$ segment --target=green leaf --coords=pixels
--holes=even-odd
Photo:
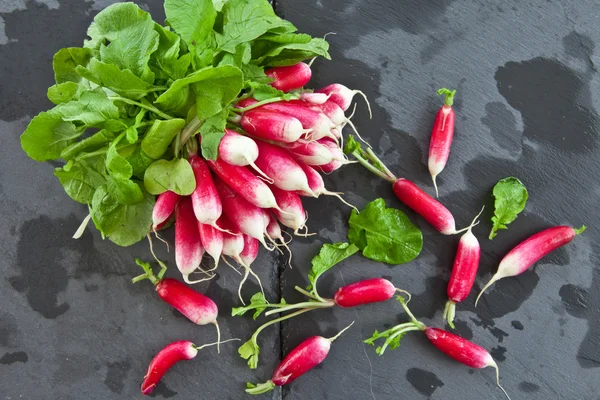
[[[70,48],[62,48],[53,56],[53,67],[55,80],[57,84],[68,82],[73,82],[77,83],[80,82],[81,78],[76,71],[76,66],[86,66],[92,56],[91,50],[86,48],[79,48],[74,47]]]
[[[48,88],[47,93],[47,97],[52,103],[57,104],[68,102],[72,100],[76,95],[79,89],[79,84],[72,82],[64,82],[59,84],[56,84]]]
[[[191,54],[187,53],[179,57],[181,47],[180,42],[180,37],[175,33],[169,30],[168,27],[163,27],[159,24],[155,24],[155,28],[159,35],[159,45],[157,49],[151,57],[149,64],[155,74],[157,79],[181,79],[187,75],[187,71],[191,63]]]
[[[250,81],[251,82],[247,82],[247,86],[252,90],[252,97],[258,101],[261,101],[273,98],[279,97],[285,100],[290,100],[296,97],[295,95],[290,93],[284,93],[283,91],[276,89],[271,86],[267,84],[254,82]]]
[[[129,70],[124,70],[115,65],[102,62],[92,57],[87,67],[79,66],[76,69],[78,74],[92,82],[109,89],[124,97],[136,100],[141,99],[154,89],[153,85],[138,77]]]
[[[76,121],[81,123],[86,126],[93,127],[100,126],[105,122],[113,120],[118,120],[120,117],[118,108],[112,101],[108,99],[104,93],[97,91],[86,91],[81,94],[79,99],[60,104],[55,107],[51,112],[61,115],[64,121]]]
[[[142,191],[138,185],[131,180],[127,179],[119,179],[121,178],[109,177],[107,189],[119,204],[135,204],[143,200],[143,195]]]
[[[155,23],[150,15],[132,3],[117,3],[106,8],[97,14],[87,33],[91,40],[86,43],[86,47],[92,46],[99,50],[101,61],[117,66],[120,70],[129,70],[136,76],[150,83],[154,82],[154,75],[148,66],[150,55],[158,48],[158,34],[154,28]]]
[[[96,190],[93,197],[91,207],[91,215],[97,229],[105,236],[118,245],[123,246],[129,246],[143,239],[149,231],[152,224],[152,211],[155,203],[154,196],[149,195],[140,185],[143,195],[143,200],[135,204],[120,204],[112,193],[108,190],[107,185],[103,185]]]
[[[155,159],[160,159],[167,150],[172,141],[185,125],[185,120],[181,119],[174,119],[170,120],[155,120],[153,124],[146,133],[141,143],[143,151],[149,156]]]
[[[252,62],[241,66],[244,81],[253,81],[257,83],[268,83],[272,81],[272,79],[266,75],[263,68],[257,65]]]
[[[502,229],[507,229],[507,225],[515,220],[517,216],[525,207],[528,197],[528,192],[526,188],[519,179],[512,177],[508,177],[500,180],[493,188],[493,195],[495,199],[495,214],[492,218],[493,226],[488,239],[493,239],[496,235],[497,230]]]
[[[146,169],[152,164],[155,160],[144,152],[140,146],[136,146],[132,154],[127,157],[127,160],[132,167],[134,176],[142,180],[143,180]]]
[[[55,176],[57,176],[65,191],[72,199],[78,202],[86,204],[91,203],[95,190],[100,186],[106,183],[105,177],[97,171],[85,161],[81,160],[72,164],[68,170],[64,168],[56,168],[54,172]]]
[[[331,58],[328,52],[329,46],[328,42],[323,39],[317,38],[313,38],[307,43],[302,43],[294,42],[281,44],[273,48],[257,60],[261,65],[278,66],[292,65],[304,60],[318,56],[324,57],[329,60]]]
[[[362,148],[360,144],[354,139],[353,135],[349,135],[344,145],[344,153],[350,156],[353,152],[357,151],[361,152]]]
[[[276,16],[270,4],[265,0],[228,0],[222,8],[223,18],[223,34],[217,36],[217,42],[221,50],[232,53],[239,44],[252,41],[265,33],[280,27],[287,31],[295,29],[292,24]]]
[[[232,65],[238,68],[242,68],[242,66],[250,62],[252,55],[252,49],[249,43],[242,43],[237,46],[235,51],[233,54],[229,53],[224,54],[218,65]]]
[[[256,369],[260,352],[260,348],[254,340],[254,338],[251,338],[241,346],[237,349],[240,356],[244,359],[248,360],[248,366],[252,369]]]
[[[253,319],[256,320],[259,315],[265,310],[268,303],[262,293],[258,292],[251,297],[249,305],[241,307],[236,307],[232,308],[232,316],[239,316],[244,315],[247,311],[254,310]]]
[[[158,160],[151,164],[146,171],[144,177],[144,184],[149,193],[157,195],[169,190],[183,196],[190,195],[196,187],[196,183],[194,174],[190,164],[186,159],[180,158],[176,158],[170,161],[164,160]]]
[[[37,161],[44,161],[58,159],[63,149],[72,143],[82,134],[82,130],[78,129],[73,123],[64,121],[59,114],[52,110],[48,112],[42,112],[32,119],[27,128],[20,138],[22,148],[31,158]]]
[[[218,150],[221,140],[224,135],[224,131],[227,121],[227,110],[223,109],[222,111],[206,120],[200,127],[200,132],[202,139],[201,145],[202,155],[205,159],[216,160],[218,156]]]
[[[73,143],[62,150],[60,157],[66,160],[70,160],[76,156],[81,152],[89,152],[97,150],[103,147],[117,137],[115,133],[106,129],[103,129],[80,141]]]
[[[213,0],[213,4],[216,11],[221,11],[224,5],[228,0]]]
[[[386,208],[384,200],[380,198],[368,204],[360,214],[353,210],[350,217],[348,237],[349,241],[360,248],[364,256],[373,260],[393,264],[400,264],[408,262],[417,257],[422,250],[423,239],[421,231],[414,225],[404,213],[399,210],[391,208]]]
[[[181,37],[186,43],[191,53],[196,53],[196,48],[202,49],[206,46],[207,39],[212,33],[217,13],[213,4],[212,0],[165,0],[164,7],[167,18],[167,22]]]
[[[307,290],[311,290],[316,287],[316,282],[321,275],[337,264],[356,253],[360,249],[353,244],[345,243],[335,243],[333,244],[324,244],[320,250],[319,254],[312,259],[312,267],[309,273],[308,278],[311,286]]]
[[[127,180],[131,177],[133,173],[133,169],[125,157],[121,155],[117,149],[117,145],[119,144],[121,140],[126,134],[126,132],[123,132],[111,143],[106,154],[106,158],[105,162],[106,168],[111,176],[117,179],[123,180]]]

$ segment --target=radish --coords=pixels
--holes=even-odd
[[[506,254],[500,263],[497,271],[481,291],[476,300],[475,304],[476,306],[481,296],[487,288],[500,279],[507,277],[516,276],[524,272],[546,255],[560,247],[569,243],[578,235],[585,231],[586,226],[584,225],[577,230],[569,226],[558,226],[546,229],[530,237],[518,245]]]
[[[365,343],[374,345],[375,341],[381,338],[385,338],[384,344],[376,349],[377,354],[382,355],[388,346],[395,349],[400,343],[401,338],[407,333],[413,331],[419,331],[423,332],[432,344],[442,352],[459,362],[470,367],[479,369],[487,367],[493,367],[496,371],[496,382],[498,387],[502,390],[506,397],[510,400],[508,394],[500,384],[499,377],[499,369],[497,364],[487,350],[480,346],[455,334],[446,331],[441,329],[428,327],[424,324],[416,319],[406,304],[410,301],[410,294],[409,298],[406,302],[401,296],[397,297],[410,319],[410,322],[399,324],[385,331],[381,332],[376,331],[371,338],[364,340]]]
[[[157,196],[156,202],[153,211],[152,215],[153,225],[152,227],[155,232],[159,227],[159,226],[168,220],[174,212],[177,204],[181,196],[176,193],[172,191],[165,191]]]
[[[133,279],[132,282],[135,283],[144,279],[149,279],[155,286],[155,290],[161,299],[176,309],[187,318],[194,323],[198,325],[214,324],[217,330],[217,343],[220,342],[220,329],[217,321],[218,313],[217,305],[209,298],[192,289],[180,281],[170,278],[162,278],[166,270],[165,265],[158,275],[154,275],[150,264],[144,262],[136,258],[136,264],[143,268],[145,273]]]
[[[355,94],[358,94],[362,96],[367,104],[369,112],[370,117],[372,118],[372,114],[371,110],[370,105],[365,94],[358,90],[354,90],[350,89],[343,85],[336,83],[327,86],[316,91],[316,93],[322,93],[330,96],[330,100],[339,105],[342,109],[344,111],[348,110],[352,102],[352,100]]]
[[[190,197],[193,205],[193,210],[197,221],[203,224],[211,225],[220,230],[216,222],[221,215],[222,211],[222,204],[217,192],[209,169],[205,160],[194,154],[190,156],[190,161],[196,180],[196,188]]]
[[[241,253],[240,252],[240,257],[244,265],[249,266],[256,260],[258,254],[259,248],[259,242],[258,240],[247,235],[243,235],[244,247]]]
[[[225,133],[219,145],[218,156],[220,158],[228,164],[238,166],[245,166],[249,165],[262,176],[268,180],[270,179],[254,164],[259,155],[259,150],[254,140],[246,136],[244,136],[230,129],[225,129]]]
[[[329,100],[329,95],[322,93],[318,93],[306,92],[300,94],[300,98],[301,100],[311,104],[322,104]]]
[[[324,165],[334,161],[334,156],[328,147],[316,141],[308,141],[301,139],[293,143],[287,144],[282,146],[290,152],[293,158],[302,163],[310,165]]]
[[[275,217],[271,213],[265,212],[268,217],[268,222],[266,230],[266,236],[269,237],[273,244],[279,248],[279,246],[285,247],[285,248],[289,254],[288,265],[291,267],[292,252],[288,246],[289,242],[286,242],[282,234],[281,228]]]
[[[304,130],[300,121],[293,116],[269,111],[257,110],[253,110],[243,114],[240,121],[240,125],[247,133],[260,138],[286,143],[292,143],[298,140],[304,134],[311,130]]]
[[[259,156],[256,161],[256,165],[265,172],[267,176],[273,180],[273,185],[281,190],[290,191],[294,191],[301,190],[309,193],[312,192],[308,184],[306,175],[296,161],[292,158],[288,152],[276,146],[266,142],[258,141],[257,144],[259,151]]]
[[[453,137],[455,120],[455,114],[452,107],[456,90],[451,90],[444,88],[437,90],[437,94],[446,96],[444,104],[439,110],[436,115],[432,132],[429,151],[428,166],[436,192],[436,198],[439,195],[436,180],[437,175],[443,170],[447,162]]]
[[[331,345],[336,339],[352,326],[354,322],[329,339],[321,336],[314,336],[307,339],[301,343],[288,354],[275,370],[270,381],[257,385],[248,384],[246,392],[250,394],[260,394],[268,392],[272,390],[277,386],[281,386],[288,384],[315,367],[324,361],[330,351]]]
[[[334,297],[334,300],[337,305],[345,308],[350,307],[377,302],[385,301],[391,299],[397,291],[394,285],[389,280],[381,278],[374,278],[361,281],[339,288]]]
[[[290,66],[286,66],[276,67],[265,70],[265,74],[275,80],[269,83],[273,87],[284,92],[288,92],[292,90],[301,88],[307,84],[311,78],[312,72],[308,64],[301,62]]]
[[[271,187],[273,193],[281,210],[272,210],[277,219],[285,226],[294,229],[294,233],[297,235],[301,235],[299,232],[302,229],[307,229],[305,223],[307,219],[306,213],[304,209],[299,195],[294,192],[286,191],[279,189],[275,187]],[[302,235],[309,235],[307,233]]]
[[[337,170],[347,163],[345,163],[339,160],[333,160],[332,162],[322,165],[315,166],[315,168],[322,172],[326,174],[329,174]]]
[[[184,340],[174,342],[169,344],[159,351],[150,363],[147,372],[141,385],[141,391],[143,395],[150,395],[154,389],[167,371],[175,364],[180,361],[194,359],[197,355],[199,350],[209,346],[217,345],[238,339],[230,339],[225,341],[206,344],[201,346],[197,346],[192,342]]]
[[[184,197],[177,205],[176,210],[175,233],[175,254],[176,264],[182,275],[185,283],[192,284],[200,281],[189,281],[189,275],[201,266],[200,265],[204,251],[200,239],[198,228],[198,224],[195,217],[191,197]]]
[[[206,252],[215,260],[215,270],[218,266],[219,260],[222,254],[223,250],[223,233],[219,230],[212,226],[207,224],[203,224],[198,222],[198,229],[201,243]]]
[[[318,197],[323,194],[337,197],[341,201],[345,204],[353,208],[358,212],[357,208],[351,204],[345,201],[340,195],[344,193],[334,192],[329,191],[325,188],[324,181],[320,174],[312,167],[306,164],[300,163],[301,167],[306,174],[308,183],[313,193]],[[304,196],[312,196],[312,194],[310,193],[299,191],[298,193]]]
[[[346,151],[354,156],[360,164],[376,175],[392,183],[393,192],[400,201],[420,215],[433,226],[436,230],[445,235],[450,235],[459,233],[469,229],[469,227],[460,230],[456,230],[454,217],[448,209],[413,183],[405,178],[397,178],[392,173],[374,153],[370,147],[366,151],[362,150],[359,144],[350,136],[346,147]]]
[[[232,223],[236,230],[258,240],[267,248],[269,248],[264,239],[264,235],[266,228],[262,210],[247,201],[229,187],[220,179],[215,179],[215,185],[221,199],[225,214]]]
[[[450,279],[448,283],[447,290],[448,300],[445,307],[443,317],[453,329],[455,328],[453,322],[455,314],[456,303],[464,301],[468,296],[474,283],[478,268],[480,259],[480,246],[478,240],[472,232],[472,228],[483,211],[483,207],[480,213],[474,219],[466,233],[462,235],[459,241]]]
[[[238,295],[242,303],[245,304],[241,294],[241,290],[249,275],[252,274],[257,281],[257,282],[264,297],[264,291],[260,279],[249,266],[244,263],[241,256],[244,250],[245,245],[243,235],[223,232],[223,255],[230,257],[243,267],[245,271],[243,278],[238,287]],[[229,232],[238,233],[233,223],[224,215],[219,220],[219,224],[229,231]]]
[[[228,186],[252,204],[260,208],[278,208],[275,198],[268,185],[249,171],[246,167],[233,166],[221,160],[217,159],[216,161],[211,160],[207,160],[208,164],[218,177],[222,179]]]

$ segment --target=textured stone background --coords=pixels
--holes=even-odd
[[[457,87],[457,125],[450,163],[440,178],[441,199],[453,212],[460,227],[467,224],[483,203],[490,205],[490,190],[498,179],[513,174],[525,182],[531,195],[526,211],[491,243],[487,238],[491,206],[474,232],[480,236],[483,254],[475,291],[487,281],[501,258],[512,246],[538,230],[555,224],[587,225],[591,228],[567,247],[552,254],[520,277],[498,282],[475,310],[472,297],[457,309],[457,331],[489,349],[499,363],[503,384],[513,399],[599,399],[600,337],[600,270],[598,266],[600,218],[596,210],[600,194],[598,146],[598,55],[597,2],[587,0],[567,2],[542,0],[477,2],[462,0],[404,1],[278,0],[276,11],[315,37],[334,32],[329,38],[333,60],[314,63],[314,88],[336,81],[364,91],[372,101],[375,117],[370,121],[360,101],[355,123],[392,170],[432,191],[425,163],[432,120],[441,100],[433,92],[440,86]],[[147,283],[131,285],[128,278],[138,273],[132,257],[149,256],[145,242],[125,250],[104,241],[90,228],[79,242],[69,239],[87,210],[68,199],[52,174],[53,165],[32,162],[20,149],[19,136],[32,116],[50,106],[44,93],[52,81],[51,56],[61,47],[80,45],[89,22],[111,0],[1,0],[0,5],[0,163],[0,255],[0,399],[110,399],[139,398],[139,384],[151,357],[165,344],[181,338],[201,343],[214,340],[214,328],[196,327],[160,302]],[[379,357],[360,341],[377,329],[404,318],[398,305],[392,302],[355,309],[316,311],[261,334],[261,362],[257,371],[250,371],[236,353],[236,345],[225,345],[219,357],[214,349],[203,351],[196,361],[178,364],[154,393],[157,398],[192,399],[240,399],[245,381],[265,381],[280,358],[304,338],[316,334],[330,335],[355,319],[356,325],[337,341],[325,363],[290,386],[272,394],[272,398],[303,399],[503,399],[502,393],[494,386],[493,370],[474,371],[445,358],[420,335],[407,336],[399,349]],[[442,237],[407,210],[425,234],[424,251],[416,261],[392,268],[356,256],[323,277],[321,293],[331,295],[340,284],[382,275],[414,293],[413,311],[427,323],[440,325],[447,280],[458,237]],[[263,251],[255,264],[272,297],[281,291],[289,302],[299,299],[291,289],[296,284],[304,285],[310,260],[323,242],[344,240],[348,210],[334,198],[305,201],[315,238],[294,241],[294,269],[284,268],[284,258]],[[392,206],[404,209],[386,184],[358,166],[348,166],[327,178],[328,189],[342,191],[359,207],[380,195]],[[237,276],[225,268],[215,281],[199,286],[220,304],[223,336],[245,338],[257,323],[245,318],[228,318],[230,306],[236,305]],[[139,3],[158,20],[164,19],[161,0]],[[258,288],[248,284],[248,296]],[[173,254],[160,253],[172,263]]]

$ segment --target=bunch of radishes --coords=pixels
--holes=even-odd
[[[333,84],[314,92],[301,89],[311,79],[311,69],[306,63],[299,63],[294,65],[269,69],[265,73],[272,78],[271,86],[288,94],[287,100],[276,97],[258,101],[252,97],[252,92],[243,94],[233,109],[219,147],[217,160],[205,160],[198,155],[195,139],[188,145],[189,159],[196,181],[196,189],[186,198],[168,190],[158,196],[153,213],[153,229],[156,231],[175,215],[175,247],[176,263],[186,282],[192,283],[211,278],[220,258],[226,256],[237,262],[245,270],[240,289],[250,273],[261,282],[250,266],[257,256],[260,245],[270,250],[287,247],[280,224],[293,230],[296,235],[307,235],[306,215],[300,196],[340,195],[326,190],[321,173],[331,173],[348,162],[340,146],[342,129],[349,121],[344,112],[349,108],[353,97],[357,92],[339,84]],[[207,270],[199,268],[205,251],[215,260],[214,268]],[[189,277],[196,272],[205,274],[205,278],[193,280]]]

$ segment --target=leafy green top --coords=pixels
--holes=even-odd
[[[524,209],[528,198],[528,192],[526,188],[520,180],[514,177],[508,177],[500,180],[493,188],[493,195],[495,199],[495,212],[492,218],[493,226],[488,239],[493,239],[496,235],[497,230],[502,229],[507,229],[507,225],[516,219],[517,215]]]

